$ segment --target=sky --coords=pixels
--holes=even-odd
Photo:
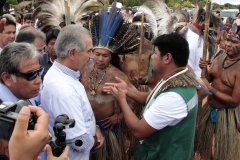
[[[212,3],[214,3],[214,2],[222,5],[223,4],[228,3],[236,5],[240,4],[240,0],[212,0]]]

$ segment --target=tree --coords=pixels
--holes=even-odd
[[[16,0],[6,0],[6,2],[4,6],[7,8],[11,7],[9,6],[12,5],[17,5],[18,3],[18,1]]]
[[[192,8],[192,3],[189,1],[184,1],[183,6],[186,7]]]
[[[175,3],[173,7],[174,8],[181,8],[181,4],[179,3]]]

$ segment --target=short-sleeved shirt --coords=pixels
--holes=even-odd
[[[143,115],[146,121],[149,125],[157,130],[161,130],[163,128],[167,126],[173,126],[180,122],[181,120],[187,116],[187,105],[182,97],[178,94],[174,92],[168,92],[160,94],[155,100],[154,99],[150,107],[146,111]]]

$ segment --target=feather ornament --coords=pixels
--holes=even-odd
[[[111,9],[107,8],[102,9],[98,14],[94,14],[90,15],[87,21],[83,26],[87,28],[92,34],[93,44],[94,48],[103,48],[108,50],[115,54],[123,54],[135,51],[138,47],[139,43],[138,32],[134,29],[134,25],[132,25],[132,21],[129,19],[125,19],[122,14],[116,7],[116,1],[115,1]]]
[[[64,1],[67,1],[65,0],[38,0],[36,6],[38,7],[34,10],[33,15],[33,20],[34,20],[38,19],[39,23],[38,21],[37,27],[44,31],[44,32],[48,30],[51,28],[59,27],[60,22],[65,22],[65,6]],[[82,25],[83,22],[81,21],[82,17],[82,15],[86,14],[90,9],[94,7],[93,3],[97,3],[99,1],[95,0],[66,0],[68,1],[68,5],[70,9],[70,17],[71,23],[74,23]]]
[[[151,28],[151,32],[152,31],[154,35],[157,35],[157,22],[154,14],[153,13],[147,6],[144,5],[140,7],[138,11],[139,12],[143,12],[146,20],[146,24],[147,22],[148,24]]]

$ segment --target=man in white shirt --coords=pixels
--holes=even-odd
[[[44,78],[43,85],[42,95],[41,99],[42,107],[50,116],[50,121],[48,127],[51,134],[54,135],[53,129],[55,118],[61,114],[67,114],[72,119],[76,120],[75,127],[65,130],[66,134],[66,139],[70,146],[69,157],[72,160],[88,160],[89,158],[90,150],[98,150],[103,144],[104,139],[99,128],[97,127],[94,115],[88,99],[83,85],[79,81],[80,71],[82,71],[92,56],[92,47],[93,49],[92,39],[89,31],[84,28],[77,25],[70,25],[63,28],[59,34],[55,44],[55,48],[57,56],[57,60],[55,60],[52,66],[48,71]],[[77,146],[73,143],[77,140],[81,140],[83,142],[82,146]]]
[[[187,23],[189,23],[189,16],[188,12],[181,10],[179,10],[178,13],[179,13],[178,18],[178,20],[180,23],[185,22],[186,24],[185,29],[183,32],[184,36],[187,41],[189,45],[189,55],[188,64],[192,69],[197,76],[200,77],[201,77],[201,69],[198,65],[198,63],[201,57],[202,57],[203,49],[203,39],[199,35],[194,32],[188,27],[187,28]]]
[[[12,16],[14,14],[14,10],[16,10],[11,6],[9,10],[9,12]]]

